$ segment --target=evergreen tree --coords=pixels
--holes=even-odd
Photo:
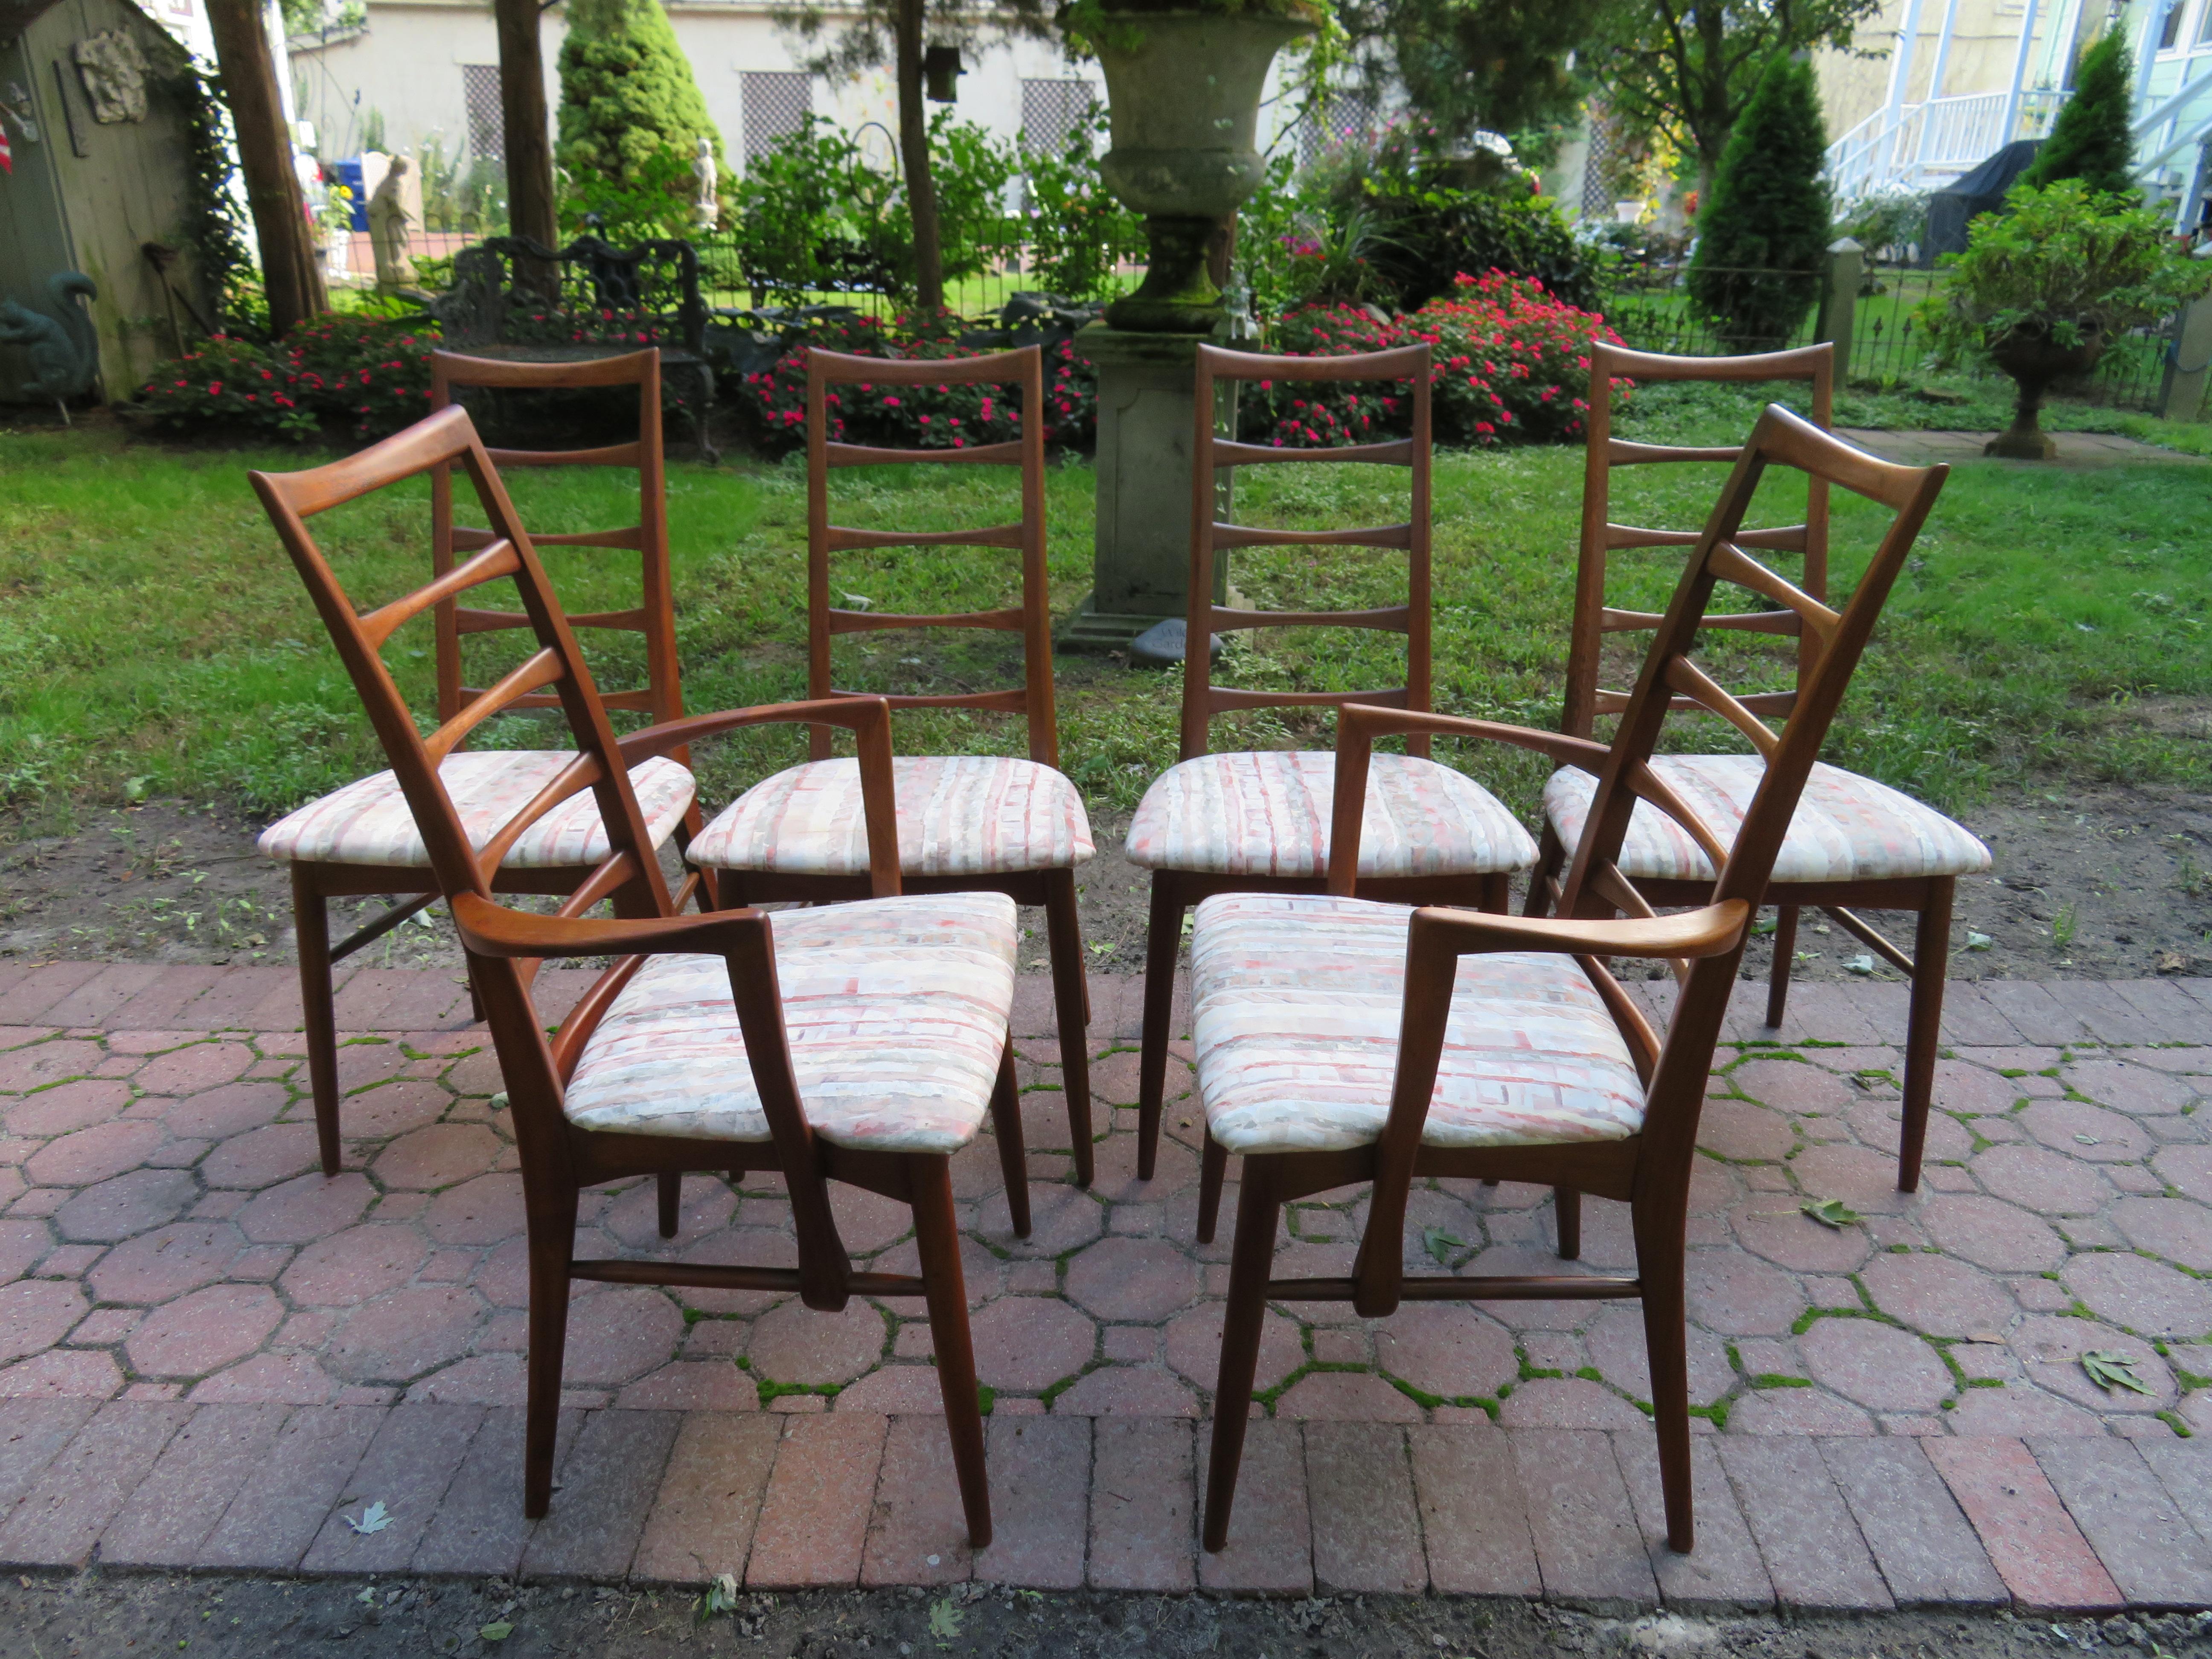
[[[568,11],[568,32],[558,56],[562,99],[558,118],[557,162],[572,181],[659,187],[678,198],[689,198],[693,185],[690,168],[700,136],[710,140],[721,181],[728,179],[722,143],[660,0],[574,0]]]
[[[2079,179],[2092,190],[2119,194],[2133,201],[2138,191],[2132,176],[2131,86],[2133,76],[2130,52],[2118,30],[2113,28],[2092,46],[2080,61],[2075,93],[2061,111],[2051,134],[2019,182],[2039,189],[2063,179]]]
[[[1829,191],[1822,175],[1826,139],[1814,76],[1808,60],[1778,55],[1771,61],[1723,151],[1711,198],[1698,218],[1698,242],[1688,276],[1689,293],[1701,313],[1719,321],[1721,337],[1735,348],[1770,349],[1790,341],[1817,295],[1831,223]]]

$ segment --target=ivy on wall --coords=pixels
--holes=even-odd
[[[197,59],[166,82],[165,89],[178,100],[185,113],[184,140],[187,187],[177,234],[199,276],[211,310],[210,320],[216,332],[266,332],[266,306],[257,279],[242,199],[234,191],[235,138],[218,73],[212,64]]]

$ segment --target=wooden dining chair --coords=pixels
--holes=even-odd
[[[1074,872],[1095,853],[1082,798],[1059,769],[1047,568],[1042,355],[1036,347],[957,361],[901,362],[809,350],[807,392],[809,696],[823,700],[853,695],[833,684],[831,648],[836,638],[893,629],[961,629],[1019,633],[1024,665],[1022,685],[984,691],[890,696],[892,708],[966,708],[1018,714],[1025,722],[1028,757],[902,756],[894,763],[902,876],[908,892],[994,891],[1044,909],[1075,1178],[1087,1187],[1095,1174],[1085,1033],[1090,1016]],[[723,903],[844,900],[869,891],[858,775],[852,760],[833,759],[828,725],[812,731],[809,761],[763,779],[708,824],[687,850],[692,864],[718,875]],[[1022,504],[1019,523],[945,531],[859,530],[830,522],[830,475],[833,470],[894,463],[1018,467]],[[848,550],[945,546],[1007,550],[1018,555],[1019,604],[987,611],[933,615],[896,614],[833,605],[830,556]],[[1018,438],[936,448],[888,449],[836,441],[838,389],[861,386],[973,386],[1018,387],[1021,417]]]
[[[392,772],[386,770],[304,805],[264,830],[257,845],[265,856],[289,865],[308,1070],[324,1173],[338,1174],[342,1155],[332,968],[438,900],[427,851]],[[682,714],[670,580],[658,351],[651,349],[591,362],[530,364],[432,354],[432,409],[447,408],[457,386],[481,386],[545,392],[635,386],[641,428],[635,441],[574,452],[491,451],[501,466],[607,466],[636,471],[639,483],[639,522],[617,529],[539,537],[539,543],[635,553],[641,568],[641,603],[634,609],[578,616],[573,625],[642,634],[647,671],[645,687],[608,694],[608,707],[642,710],[661,722]],[[503,893],[568,894],[606,854],[606,843],[588,799],[579,798],[515,843],[495,878]],[[442,774],[472,831],[489,835],[568,763],[562,751],[494,749],[445,756]],[[461,645],[465,636],[528,627],[521,612],[462,608],[450,597],[436,606],[434,639],[438,718],[448,720],[480,690],[465,684]],[[680,753],[645,761],[633,781],[655,847],[699,826],[688,758]],[[493,532],[456,524],[449,468],[431,469],[431,571],[441,577],[454,568],[456,557],[489,545]],[[392,896],[399,901],[333,945],[327,908],[332,898]],[[509,705],[520,708],[557,707],[557,697],[533,694]]]
[[[570,1288],[574,1280],[795,1292],[807,1307],[836,1312],[854,1296],[924,1298],[969,1532],[979,1547],[991,1537],[981,1425],[948,1161],[992,1115],[1018,1232],[1026,1232],[1018,1105],[1009,1036],[1016,911],[1000,894],[899,896],[887,706],[878,698],[800,703],[694,716],[618,738],[534,548],[465,410],[451,407],[357,455],[301,473],[250,475],[363,701],[457,926],[505,1079],[524,1188],[530,1268],[525,1514],[535,1519],[549,1509]],[[671,896],[633,779],[641,763],[725,730],[803,720],[853,730],[859,746],[872,900],[771,917],[749,908],[678,915],[699,878]],[[795,1218],[796,1266],[744,1266],[574,1255],[580,1191],[638,1176],[749,1170],[780,1173]],[[435,467],[459,464],[492,526],[491,540],[428,586],[359,611],[308,529],[309,518]],[[437,604],[503,578],[513,580],[537,649],[423,738],[380,654],[398,629]],[[528,694],[556,696],[578,746],[513,815],[483,836],[448,784],[442,760],[469,729]],[[596,805],[605,850],[554,915],[523,914],[496,902],[494,882],[511,847],[579,798]],[[833,1180],[910,1206],[920,1276],[853,1268],[830,1203]],[[539,958],[613,957],[550,1040],[531,993]],[[614,919],[586,919],[603,902]]]
[[[1127,840],[1129,860],[1152,872],[1139,1072],[1139,1177],[1150,1180],[1156,1170],[1176,967],[1186,910],[1213,894],[1235,891],[1322,892],[1325,884],[1335,763],[1326,750],[1210,753],[1210,724],[1221,713],[1265,708],[1341,706],[1352,702],[1425,711],[1431,704],[1431,453],[1430,348],[1425,344],[1341,357],[1266,356],[1204,345],[1197,349],[1188,640],[1206,642],[1217,632],[1317,625],[1401,633],[1407,639],[1406,682],[1395,689],[1365,692],[1266,691],[1216,684],[1207,650],[1191,649],[1185,663],[1178,763],[1152,782],[1140,802]],[[1506,909],[1510,873],[1533,866],[1537,848],[1514,815],[1473,779],[1430,759],[1425,734],[1409,737],[1406,754],[1377,756],[1365,801],[1359,890],[1364,896]],[[1215,469],[1244,465],[1375,464],[1406,468],[1411,491],[1407,522],[1335,530],[1291,531],[1216,521]],[[1332,448],[1297,449],[1235,442],[1214,432],[1218,382],[1262,381],[1325,384],[1407,382],[1412,431],[1407,439]],[[1215,603],[1215,558],[1221,550],[1273,546],[1370,547],[1405,560],[1407,599],[1401,605],[1352,611],[1255,611]]]
[[[1349,1301],[1362,1317],[1387,1317],[1405,1300],[1642,1299],[1669,1545],[1693,1547],[1683,1270],[1688,1197],[1705,1082],[1752,919],[1825,735],[1892,585],[1942,485],[1947,468],[1908,469],[1869,456],[1772,405],[1761,416],[1690,556],[1610,744],[1483,721],[1356,706],[1341,710],[1327,896],[1231,893],[1207,899],[1196,915],[1192,969],[1197,1075],[1210,1142],[1243,1157],[1216,1397],[1203,1535],[1208,1551],[1225,1547],[1265,1311],[1269,1302]],[[1593,779],[1595,805],[1561,887],[1559,918],[1512,917],[1431,907],[1408,910],[1352,896],[1371,743],[1389,733],[1454,733],[1528,747]],[[1638,1267],[1633,1276],[1406,1277],[1405,1226],[1412,1182],[1439,1177],[1531,1182],[1598,1194],[1629,1205]],[[1764,474],[1795,469],[1879,503],[1893,515],[1849,603],[1839,613],[1757,562],[1741,544],[1740,526]],[[1815,659],[1778,735],[1716,682],[1691,654],[1717,584],[1744,589],[1804,623]],[[1741,823],[1711,828],[1656,768],[1652,750],[1677,693],[1731,721],[1753,740],[1762,772]],[[1349,1277],[1284,1279],[1272,1276],[1279,1214],[1285,1202],[1356,1182],[1372,1182],[1367,1221]],[[1619,867],[1632,813],[1662,811],[1707,852],[1717,872],[1689,913],[1661,916]],[[1611,958],[1672,960],[1680,989],[1662,1037],[1607,969]]]
[[[1990,850],[1961,825],[1887,785],[1824,763],[1814,769],[1771,874],[1765,902],[1778,906],[1765,1024],[1779,1028],[1785,1012],[1801,906],[1815,905],[1911,981],[1897,1185],[1910,1193],[1918,1183],[1938,1044],[1956,879],[1991,867]],[[1588,738],[1597,718],[1623,711],[1627,694],[1601,687],[1606,639],[1656,628],[1657,616],[1610,603],[1613,554],[1694,544],[1698,532],[1613,522],[1613,472],[1624,466],[1735,460],[1735,447],[1693,447],[1629,441],[1613,437],[1613,382],[1808,383],[1813,424],[1830,426],[1833,369],[1832,345],[1723,359],[1664,356],[1594,343],[1577,572],[1563,730]],[[1682,904],[1709,888],[1715,867],[1705,851],[1659,813],[1645,810],[1632,822],[1620,864],[1656,904]],[[1755,756],[1669,753],[1652,764],[1718,829],[1741,819],[1761,775]],[[1590,812],[1594,787],[1587,775],[1568,768],[1547,786],[1540,875],[1530,885],[1529,915],[1548,909]],[[1810,478],[1803,523],[1741,532],[1741,546],[1802,557],[1801,588],[1820,601],[1828,592],[1829,497],[1826,481]],[[1786,690],[1747,693],[1741,700],[1757,714],[1788,714],[1818,653],[1796,617],[1787,611],[1708,616],[1706,627],[1796,638],[1796,684]],[[1909,957],[1855,912],[1857,908],[1905,910],[1916,915],[1915,946]]]

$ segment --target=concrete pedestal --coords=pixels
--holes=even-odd
[[[1060,632],[1056,644],[1064,650],[1118,651],[1159,621],[1188,616],[1194,356],[1205,336],[1128,331],[1094,323],[1077,335],[1076,349],[1098,369],[1094,589]],[[1216,556],[1215,599],[1227,601],[1227,557]],[[1217,515],[1228,516],[1228,483],[1217,487]]]

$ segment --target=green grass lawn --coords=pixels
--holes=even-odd
[[[244,479],[247,467],[293,468],[314,459],[298,452],[179,451],[86,428],[0,432],[0,791],[20,827],[64,827],[77,807],[158,796],[224,800],[270,814],[381,764],[344,676]],[[2174,465],[2065,472],[1970,465],[1955,473],[1884,620],[1830,746],[1832,757],[1952,807],[2040,774],[2042,777],[2212,784],[2206,744],[2161,733],[2148,701],[2212,693],[2212,569],[2203,529],[2212,473]],[[1581,462],[1578,450],[1548,448],[1439,456],[1436,492],[1437,706],[1547,726],[1557,719]],[[669,479],[686,702],[701,710],[804,694],[804,477],[799,466],[710,469],[678,463]],[[1101,814],[1127,809],[1174,754],[1177,678],[1095,659],[1063,658],[1058,673],[1063,763]],[[960,468],[840,475],[840,520],[922,530],[1012,518],[1012,477]],[[841,686],[945,690],[1014,682],[1014,636],[875,634],[840,645]],[[928,549],[843,556],[833,584],[890,611],[958,610],[998,603],[1007,589],[994,553]],[[1334,689],[1388,687],[1401,678],[1395,636],[1297,630],[1237,648],[1221,670],[1226,683]],[[327,545],[357,599],[383,599],[426,571],[427,489],[416,485],[326,516]],[[1402,517],[1402,475],[1338,468],[1252,470],[1240,483],[1240,516],[1297,527]],[[1394,559],[1303,548],[1237,557],[1233,580],[1255,603],[1340,605],[1389,601],[1399,580]],[[1052,604],[1064,615],[1090,586],[1091,474],[1083,462],[1055,465],[1050,480]],[[548,532],[623,521],[612,476],[526,475],[514,481],[527,523]],[[1631,423],[1638,434],[1717,442],[1741,435],[1754,408],[1747,398],[1700,390],[1646,398]],[[1615,514],[1645,523],[1695,520],[1717,483],[1717,471],[1671,467],[1634,476]],[[898,740],[907,751],[1020,751],[1020,733],[998,716],[905,715]],[[750,733],[704,758],[710,799],[803,753],[797,732]],[[549,560],[574,609],[622,604],[634,578],[601,555],[558,550]],[[1217,744],[1326,744],[1331,720],[1299,713],[1223,723]],[[1838,580],[1853,577],[1879,529],[1876,514],[1843,509],[1834,535]],[[428,702],[426,622],[398,635],[388,653],[404,690]],[[1534,771],[1488,750],[1449,756],[1528,802]],[[1658,601],[1680,570],[1674,556],[1643,555],[1631,590]],[[484,742],[540,747],[549,740],[534,716],[495,721]],[[639,653],[593,646],[607,686],[637,683]],[[1723,655],[1744,679],[1776,682],[1780,659]],[[1728,733],[1705,720],[1680,726],[1680,741],[1712,748]],[[1769,522],[1790,514],[1784,490],[1765,504]]]

